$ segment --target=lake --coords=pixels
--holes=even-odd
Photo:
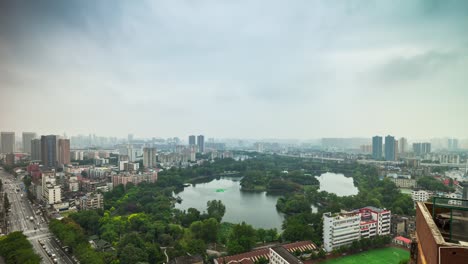
[[[280,232],[282,223],[284,219],[284,215],[276,210],[276,202],[280,195],[267,195],[266,192],[245,192],[241,191],[240,178],[223,177],[219,179],[215,179],[207,183],[201,183],[184,188],[184,190],[176,195],[182,197],[182,203],[174,205],[177,208],[183,210],[190,208],[195,208],[201,212],[206,211],[206,205],[209,200],[221,200],[226,207],[226,212],[222,221],[234,223],[240,223],[243,221],[257,228],[276,228]],[[320,182],[320,189],[337,194],[338,196],[353,195],[358,193],[358,189],[354,186],[352,178],[347,178],[343,174],[325,173],[316,177]],[[313,206],[311,208],[313,212],[317,212],[317,208]]]
[[[266,192],[244,192],[240,190],[240,178],[234,178],[224,177],[207,183],[201,183],[194,186],[185,187],[184,190],[176,195],[180,196],[183,200],[181,204],[176,204],[176,208],[183,210],[190,208],[195,208],[201,212],[206,211],[206,203],[210,200],[221,200],[226,207],[226,212],[222,220],[223,222],[240,223],[243,221],[257,228],[276,228],[280,232],[284,216],[276,210],[276,202],[279,196],[273,195],[267,195]]]
[[[338,173],[332,173],[328,172],[323,174],[320,176],[316,176],[320,183],[320,191],[325,191],[336,194],[338,196],[345,196],[354,195],[358,194],[358,188],[354,186],[353,177],[346,177],[342,174]]]

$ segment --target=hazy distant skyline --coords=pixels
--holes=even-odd
[[[217,138],[288,138],[309,139],[327,137],[368,137],[388,134],[413,138],[449,137],[468,138],[468,1],[432,1],[426,0],[372,1],[66,1],[0,1],[0,131],[30,131],[51,134],[91,134],[124,137],[131,132],[137,137],[166,137],[200,134]]]

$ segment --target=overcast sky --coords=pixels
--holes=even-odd
[[[32,131],[44,133],[90,134],[124,136],[131,132],[137,137],[162,137],[204,134],[208,137],[299,138],[370,136],[377,134],[421,138],[451,136],[468,138],[468,1],[403,0],[399,1],[251,1],[86,1],[0,1],[0,131]]]

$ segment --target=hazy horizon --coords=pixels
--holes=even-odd
[[[324,138],[343,138],[393,135],[398,138],[421,139],[453,137],[463,139],[468,138],[468,123],[464,122],[468,111],[468,73],[468,1],[297,1],[293,2],[275,1],[137,1],[0,1],[0,131],[15,131],[19,139],[21,132],[31,131],[39,134],[92,134],[125,138],[131,132],[137,138],[170,137],[194,134],[202,134],[209,138],[268,138],[310,140]]]

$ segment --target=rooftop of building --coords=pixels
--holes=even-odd
[[[431,229],[435,237],[437,237],[444,242],[465,245],[468,241],[468,200],[464,199],[437,197],[433,197],[432,202],[420,203],[417,205],[428,213],[429,213],[430,219],[425,219],[432,228]]]
[[[264,248],[231,256],[220,257],[216,259],[219,264],[239,263],[244,264],[252,264],[259,260],[260,258],[264,258],[269,259],[269,248]],[[279,245],[276,247],[282,247],[287,251],[291,253],[298,251],[302,252],[310,250],[316,250],[317,246],[313,242],[309,241],[299,241],[296,242]]]
[[[185,256],[177,257],[171,260],[170,263],[173,264],[190,264],[199,263],[203,263],[203,258],[199,255],[193,255],[191,256]]]
[[[283,247],[282,246],[278,246],[276,247],[272,247],[271,250],[275,252],[279,255],[290,264],[302,264],[302,261],[301,261],[293,255],[287,250]]]

